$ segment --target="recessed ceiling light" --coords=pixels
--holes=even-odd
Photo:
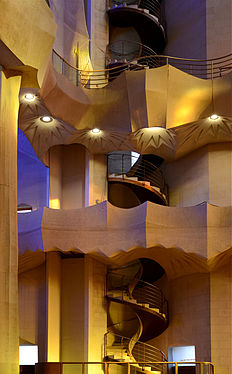
[[[210,117],[211,120],[216,120],[220,117],[216,114],[212,114]]]
[[[151,130],[160,130],[165,129],[163,127],[159,126],[155,126],[153,127],[149,127],[146,129]]]
[[[42,122],[49,123],[53,121],[53,118],[49,116],[44,116],[40,117],[40,119]]]
[[[91,133],[98,134],[102,131],[100,129],[96,128],[95,128],[91,130],[93,132]]]
[[[24,95],[24,99],[29,102],[31,102],[35,100],[35,95],[32,94],[32,93],[28,93]]]

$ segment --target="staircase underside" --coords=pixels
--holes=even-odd
[[[167,205],[167,200],[163,194],[153,187],[141,181],[134,181],[129,179],[117,178],[108,178],[109,186],[109,194],[108,198],[111,203],[116,206],[121,207],[130,208],[136,206],[145,202],[146,201],[150,201],[157,204],[162,205]],[[125,206],[121,206],[120,197],[118,194],[112,194],[112,186],[114,189],[123,184],[126,186],[137,196],[138,200],[137,204],[132,202],[130,203],[128,199],[123,203],[127,204]]]
[[[168,321],[165,315],[159,312],[157,309],[155,310],[151,308],[142,306],[137,303],[131,301],[123,300],[118,298],[112,297],[108,295],[107,298],[111,301],[119,303],[123,303],[130,306],[136,313],[140,318],[142,322],[143,326],[143,330],[142,334],[139,339],[141,342],[145,342],[155,337],[160,335],[167,327],[168,325]]]
[[[151,15],[144,10],[138,8],[124,7],[116,7],[108,10],[109,21],[111,25],[119,27],[134,27],[137,31],[140,36],[142,44],[143,44],[151,48],[157,53],[161,53],[166,45],[165,34],[163,28],[156,17]]]

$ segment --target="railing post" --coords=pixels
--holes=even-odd
[[[213,67],[214,69],[213,65],[213,61],[211,61],[211,78],[213,81]]]
[[[127,374],[130,374],[130,362],[128,362],[127,367]]]
[[[175,362],[175,374],[178,374],[178,364],[179,363]]]
[[[169,61],[168,57],[166,57],[166,63],[168,66]]]
[[[203,363],[200,363],[200,374],[203,374]]]
[[[85,363],[82,363],[82,374],[85,374]]]
[[[108,364],[106,361],[104,364],[104,374],[108,374]]]

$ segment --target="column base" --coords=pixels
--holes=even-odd
[[[39,363],[35,365],[35,374],[61,374],[62,372],[62,367],[60,363],[59,362],[57,363]]]

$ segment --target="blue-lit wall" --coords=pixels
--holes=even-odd
[[[29,249],[33,251],[39,249],[43,250],[43,245],[41,229],[41,224],[43,213],[43,207],[48,206],[49,198],[49,169],[43,165],[41,161],[37,157],[32,147],[23,132],[19,128],[18,133],[18,204],[26,204],[32,206],[33,211],[30,213],[18,213],[18,243],[19,253],[23,253]]]
[[[48,206],[49,196],[49,169],[43,165],[43,164],[37,157],[31,145],[22,131],[19,128],[18,133],[18,204],[25,203],[32,206],[33,210],[39,209],[41,207]]]

